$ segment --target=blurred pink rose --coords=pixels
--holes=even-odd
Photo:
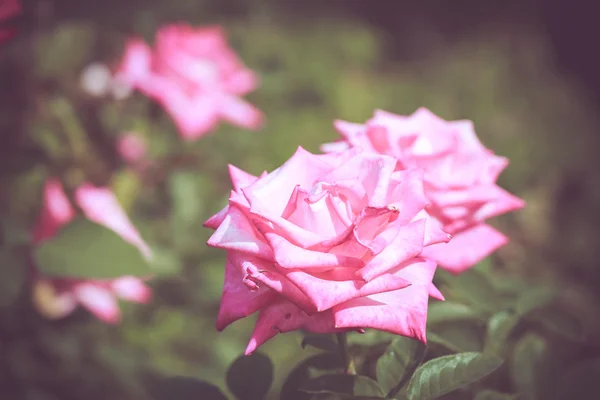
[[[119,154],[127,163],[132,164],[136,164],[145,158],[147,149],[147,145],[143,138],[136,133],[132,132],[126,132],[118,139],[117,144],[117,150]]]
[[[47,278],[38,275],[40,287],[46,290],[51,286],[54,296],[43,298],[53,304],[38,304],[44,314],[62,318],[72,312],[78,303],[85,307],[103,321],[111,323],[119,322],[120,313],[117,298],[140,303],[147,303],[151,297],[151,291],[138,277],[126,276],[109,280],[98,280]],[[117,199],[109,189],[95,187],[89,184],[83,184],[75,191],[75,199],[79,208],[89,220],[109,228],[118,234],[126,241],[137,247],[146,258],[152,257],[150,250],[119,205]],[[75,212],[64,192],[62,185],[58,180],[50,179],[45,183],[43,207],[38,223],[33,233],[34,242],[39,243],[54,236],[61,227],[69,223],[75,216]]]
[[[229,46],[223,30],[215,26],[195,28],[185,24],[173,24],[164,26],[158,30],[153,51],[143,40],[133,38],[127,42],[124,57],[116,74],[116,79],[141,91],[148,96],[157,100],[173,118],[183,138],[190,140],[196,139],[215,129],[222,119],[241,127],[249,129],[258,129],[262,124],[263,117],[260,111],[239,97],[254,90],[258,83],[258,77],[243,64]]]
[[[257,178],[231,166],[230,171],[233,187],[228,206],[207,221],[204,226],[216,229],[207,244],[227,250],[225,281],[216,329],[221,330],[234,321],[260,311],[251,340],[246,350],[247,354],[278,333],[301,329],[322,333],[373,328],[424,340],[429,292],[437,293],[431,281],[436,267],[435,263],[419,257],[423,249],[434,244],[448,241],[449,237],[424,210],[426,204],[422,184],[422,172],[414,169],[398,171],[396,160],[392,157],[353,151],[328,155],[314,155],[300,148],[285,164],[270,174],[265,173]]]
[[[15,17],[22,12],[22,6],[20,0],[5,0],[0,2],[0,24],[4,21]],[[0,43],[1,43],[11,38],[15,35],[17,31],[14,27],[10,27],[4,28],[0,27]]]
[[[374,116],[363,125],[337,120],[334,125],[345,140],[324,145],[321,150],[328,152],[343,151],[348,148],[357,147],[371,152],[395,156],[404,168],[421,168],[425,171],[424,180],[425,193],[431,204],[426,210],[443,224],[444,230],[454,237],[451,242],[428,247],[422,254],[438,262],[440,266],[454,273],[460,273],[471,267],[509,241],[504,235],[485,223],[486,219],[524,207],[524,202],[498,186],[495,181],[508,163],[507,159],[496,155],[481,144],[476,135],[472,122],[467,120],[445,121],[423,107],[409,116],[402,116],[379,110],[375,111]]]

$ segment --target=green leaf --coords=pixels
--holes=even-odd
[[[544,367],[547,361],[548,346],[546,342],[540,335],[533,333],[528,333],[515,344],[510,362],[510,376],[514,386],[523,396],[526,399],[534,399],[541,398],[541,388],[544,384]]]
[[[436,398],[468,385],[481,379],[500,367],[503,361],[499,358],[495,356],[476,352],[466,352],[433,359],[423,364],[417,369],[410,382],[407,391],[410,400],[424,400]]]
[[[334,353],[338,351],[338,346],[332,335],[318,334],[306,333],[301,343],[302,348],[306,348],[307,346],[311,346],[316,348],[322,350]]]
[[[142,183],[137,173],[131,169],[123,169],[113,175],[111,182],[111,187],[123,209],[126,211],[130,210],[136,199],[142,189]]]
[[[28,267],[27,263],[28,259],[19,253],[14,249],[5,247],[0,249],[0,268],[2,271],[2,280],[0,280],[0,308],[4,308],[13,304],[20,294],[26,279],[26,276]]]
[[[229,390],[240,400],[259,400],[264,399],[270,388],[273,380],[273,365],[270,359],[261,353],[256,352],[248,356],[243,355],[237,358],[228,369],[226,380]]]
[[[485,344],[485,350],[494,354],[501,355],[506,348],[507,348],[508,342],[511,336],[519,322],[519,317],[508,311],[502,311],[493,315],[488,322]]]
[[[550,306],[552,304],[558,299],[559,293],[556,289],[547,287],[539,287],[537,288],[533,288],[527,291],[517,300],[516,309],[517,313],[521,316],[524,316],[536,310]]]
[[[202,380],[190,377],[176,376],[165,379],[159,383],[153,396],[155,400],[196,400],[200,399],[205,400],[227,400],[227,397],[221,392],[219,388]]]
[[[428,312],[428,325],[434,325],[448,322],[469,320],[484,321],[484,318],[480,312],[467,305],[448,301],[438,302],[430,304]]]
[[[179,258],[175,252],[167,248],[156,246],[152,246],[152,252],[151,267],[153,271],[158,274],[165,275],[171,275],[180,272],[183,267],[181,262]]]
[[[319,371],[326,371],[326,373],[335,370],[342,370],[344,365],[338,354],[330,353],[321,353],[306,359],[296,366],[288,376],[282,387],[280,397],[283,400],[306,400],[311,399],[311,395],[297,390],[312,378],[319,375],[323,375]]]
[[[385,395],[375,380],[365,376],[333,374],[327,374],[312,379],[305,383],[299,390],[313,394],[331,393],[336,394],[340,394],[346,396],[354,396],[372,398],[384,398]]]
[[[446,339],[432,332],[427,332],[427,345],[428,349],[436,348],[441,348],[446,354],[447,352],[454,353],[458,353],[463,351],[460,347]]]
[[[598,382],[600,382],[600,358],[593,358],[581,362],[577,364],[564,373],[559,381],[557,391],[556,399],[589,399],[592,393],[597,393],[598,389]]]
[[[423,343],[417,340],[399,336],[390,343],[385,352],[377,361],[376,372],[377,382],[381,388],[386,394],[399,385],[406,382],[421,362],[427,348]]]
[[[34,257],[37,268],[44,274],[50,276],[95,279],[108,279],[120,277],[125,275],[146,276],[152,273],[150,265],[136,247],[123,240],[118,234],[107,228],[83,218],[76,218],[62,229],[55,237],[42,243],[34,249]]]
[[[469,352],[473,351],[478,352],[483,350],[485,333],[485,325],[480,321],[464,320],[466,321],[455,322],[436,325],[434,331],[430,330],[445,340],[453,344],[463,351]]]
[[[169,177],[169,190],[173,206],[173,215],[176,220],[181,223],[190,224],[200,221],[203,210],[202,198],[203,186],[207,186],[205,180],[199,173],[192,171],[178,171],[172,173]],[[205,188],[205,190],[210,190],[210,188]]]
[[[496,311],[506,306],[500,298],[496,289],[492,284],[485,273],[475,269],[471,269],[454,278],[451,283],[453,286],[452,291],[456,291],[459,295],[470,303],[475,308],[487,311]]]
[[[502,393],[497,391],[486,389],[488,390],[483,390],[477,393],[474,400],[515,400],[519,398],[519,394],[510,394]]]

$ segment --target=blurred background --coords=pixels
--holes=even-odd
[[[179,374],[201,377],[225,388],[224,370],[244,350],[253,325],[253,318],[238,322],[218,334],[214,327],[223,279],[224,253],[204,246],[211,233],[201,223],[225,205],[230,188],[226,165],[231,163],[255,175],[275,168],[292,155],[298,144],[315,153],[321,144],[337,138],[331,122],[336,118],[363,123],[376,108],[407,115],[423,105],[446,119],[472,119],[483,144],[511,160],[499,183],[527,201],[526,209],[492,221],[512,239],[483,266],[492,276],[510,276],[521,284],[551,282],[584,298],[581,303],[597,311],[596,289],[600,283],[600,212],[600,176],[598,103],[600,96],[598,25],[590,9],[565,1],[492,1],[470,0],[404,2],[353,0],[129,0],[34,0],[24,2],[24,13],[16,19],[20,34],[0,47],[0,201],[3,246],[27,236],[39,213],[43,180],[58,170],[67,181],[72,173],[58,162],[75,142],[91,162],[79,171],[96,184],[110,184],[140,232],[160,258],[161,275],[151,283],[155,298],[147,305],[122,304],[124,321],[116,326],[103,324],[82,309],[59,321],[47,320],[33,309],[25,262],[4,262],[0,269],[0,399],[63,400],[78,399],[147,400],[158,377]],[[247,98],[266,114],[266,126],[255,134],[223,123],[216,133],[192,143],[182,143],[171,119],[148,99],[137,92],[125,103],[99,99],[84,92],[79,84],[82,71],[93,62],[117,66],[126,38],[136,33],[151,42],[158,27],[172,21],[224,25],[232,45],[247,66],[261,75],[261,86]],[[161,161],[161,169],[146,177],[135,173],[115,154],[114,141],[123,131],[138,131],[147,141],[151,158]],[[277,365],[273,395],[297,360],[312,352],[299,346],[301,336],[294,333],[277,336],[263,347]],[[506,392],[518,391],[518,381],[504,385]]]

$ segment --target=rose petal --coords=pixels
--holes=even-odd
[[[101,320],[105,322],[113,324],[119,322],[121,315],[117,300],[113,294],[107,289],[92,283],[81,283],[76,285],[73,289],[74,294],[78,302],[80,303]]]
[[[253,290],[243,283],[244,277],[239,268],[237,267],[228,259],[225,266],[225,278],[216,326],[217,331],[221,331],[233,322],[239,319],[249,316],[274,301],[276,294],[266,286],[258,286]]]
[[[499,248],[507,243],[508,239],[502,234],[488,225],[482,224],[473,227],[463,232],[456,234],[449,243],[436,244],[425,248],[422,254],[425,257],[435,260],[445,269],[453,273],[460,273],[471,267],[479,262]]]
[[[329,311],[308,315],[301,309],[295,305],[281,298],[279,301],[273,302],[263,309],[260,313],[249,343],[244,354],[248,355],[255,351],[258,347],[274,336],[279,333],[283,333],[299,329],[305,329],[314,333],[331,333],[343,330],[335,328],[332,313]]]

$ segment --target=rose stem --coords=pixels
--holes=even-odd
[[[345,332],[340,332],[335,334],[336,336],[342,361],[346,369],[345,373],[349,375],[355,375],[356,373],[354,363],[352,359],[349,354],[348,347],[347,337]]]

